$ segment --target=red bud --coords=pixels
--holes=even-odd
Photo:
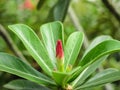
[[[57,64],[57,68],[60,72],[64,72],[64,54],[61,40],[58,40],[57,43],[56,48],[56,52]]]
[[[62,59],[64,58],[64,54],[62,44],[61,40],[59,40],[57,41],[56,50],[56,57],[61,60]]]
[[[31,0],[25,0],[24,4],[24,8],[28,9],[33,10],[35,7],[32,2]]]

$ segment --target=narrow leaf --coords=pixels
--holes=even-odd
[[[89,80],[84,84],[83,85],[76,88],[76,90],[78,90],[82,88],[95,87],[93,86],[103,85],[107,83],[109,83],[115,81],[120,80],[120,71],[119,71],[115,69],[107,69],[99,73]]]
[[[38,5],[37,3],[37,8],[38,10],[41,9],[41,8],[46,1],[47,0],[39,0]]]
[[[14,24],[16,25],[11,25],[9,26],[10,30],[11,30],[20,38],[24,45],[27,49],[29,52],[41,67],[48,75],[51,75],[51,69],[55,68],[54,67],[53,64],[48,56],[48,54],[46,50],[45,49],[45,48],[37,36],[30,27],[27,26],[23,24]]]
[[[112,38],[110,36],[104,35],[98,37],[94,39],[85,52],[82,58],[84,58],[88,54],[89,51],[92,50],[96,46],[99,44],[107,40],[112,40]],[[71,79],[73,80],[78,77],[79,74],[90,65],[91,63],[89,63],[80,68],[77,72],[71,76],[72,78],[70,79],[71,82]],[[100,58],[102,60],[102,58],[106,57],[105,55],[104,57]],[[73,77],[74,79],[72,79]],[[81,81],[82,82],[82,80]],[[80,61],[81,61],[81,60]],[[102,62],[102,61],[101,61]],[[94,72],[94,71],[93,72]],[[92,73],[92,72],[91,72]],[[80,77],[80,76],[79,76]],[[78,80],[79,80],[79,79]],[[76,81],[76,80],[75,80]]]
[[[30,81],[21,79],[17,79],[19,80],[14,80],[4,85],[4,87],[9,89],[16,90],[51,90],[46,87],[42,86]]]
[[[57,84],[63,86],[64,80],[69,74],[62,72],[58,72],[54,71],[52,72],[53,78],[56,82]]]
[[[65,46],[65,69],[69,66],[67,65],[72,65],[73,66],[75,62],[75,60],[76,60],[79,53],[80,49],[82,45],[83,39],[83,33],[79,32],[75,32],[71,34],[68,39]]]
[[[81,66],[82,66],[93,63],[94,62],[98,59],[105,55],[115,52],[120,51],[120,41],[114,40],[108,40],[104,41],[99,44],[89,51],[82,59],[79,64]]]
[[[72,86],[75,86],[73,87],[79,86],[83,83],[84,83],[87,78],[97,69],[100,65],[107,57],[108,56],[105,56],[96,61],[92,64],[90,65],[80,73],[80,75],[72,82]]]
[[[18,76],[29,80],[39,84],[46,85],[50,85],[48,84],[54,85],[55,83],[49,78],[41,73],[37,71],[29,65],[28,65],[21,60],[15,57],[4,53],[0,53],[0,71],[2,71],[10,73]]]
[[[55,51],[56,47],[56,43],[59,38],[62,42],[64,44],[63,30],[63,26],[62,23],[61,23],[57,21],[55,22],[54,22],[42,25],[40,29],[40,30],[42,37],[44,43],[46,48],[49,55],[49,56],[54,64],[56,63],[56,55],[55,57],[56,53]]]
[[[83,57],[93,48],[102,42],[107,40],[111,40],[112,38],[109,36],[105,35],[101,35],[101,36],[96,37],[91,43],[85,52]]]
[[[76,67],[78,68],[74,68],[72,71],[68,72],[58,72],[54,71],[52,72],[53,76],[53,78],[56,82],[57,83],[60,85],[67,85],[69,80],[73,74],[77,72],[81,67]]]
[[[62,23],[65,19],[68,9],[69,5],[71,0],[58,0],[56,4],[53,6],[49,12],[49,14],[47,20],[48,22],[53,21],[62,21]]]
[[[54,20],[64,21],[65,17],[67,13],[68,7],[71,0],[58,0],[58,1],[55,7],[54,8],[54,13],[53,11],[54,15],[53,13],[54,17]]]
[[[94,62],[93,64],[90,65],[87,68],[85,68],[85,70],[83,69],[82,73],[73,81],[72,84],[74,87],[78,85],[81,85],[86,80],[86,78],[88,78],[99,66],[107,58],[107,56],[105,56]],[[93,49],[94,47],[97,46],[98,44],[106,40],[111,40],[112,38],[110,36],[107,36],[107,35],[103,35],[96,38],[91,43],[85,52],[83,58],[90,50]],[[82,69],[82,68],[81,68]],[[75,86],[74,85],[75,85]]]
[[[79,66],[75,68],[69,72],[65,72],[69,74],[69,76],[67,76],[64,80],[64,85],[74,80],[77,72],[78,72],[81,67]]]

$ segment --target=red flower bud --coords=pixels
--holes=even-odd
[[[35,7],[32,2],[31,0],[25,0],[23,7],[27,9],[33,10]]]
[[[56,57],[61,60],[62,59],[64,58],[64,54],[62,44],[61,40],[59,40],[57,41],[56,50]]]
[[[64,54],[61,40],[59,40],[57,41],[56,50],[56,54],[57,64],[57,68],[60,72],[64,72]]]

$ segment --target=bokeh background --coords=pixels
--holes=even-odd
[[[49,22],[56,21],[60,20],[59,21],[63,22],[64,26],[64,31],[65,41],[69,35],[73,32],[77,30],[83,31],[85,33],[86,43],[83,44],[83,47],[78,58],[80,58],[91,41],[96,37],[100,35],[109,35],[115,39],[120,40],[120,0],[0,0],[0,52],[5,52],[14,55],[23,59],[24,60],[26,60],[31,63],[33,67],[40,71],[42,70],[40,68],[26,50],[25,48],[19,39],[13,33],[9,31],[8,26],[8,25],[20,23],[26,24],[32,28],[38,35],[41,39],[41,37],[39,29],[42,24]],[[120,53],[115,53],[111,55],[110,55],[108,59],[103,64],[100,68],[102,69],[112,67],[116,68],[120,70]],[[15,79],[20,78],[18,77],[4,72],[0,72],[0,90],[8,90],[4,88],[3,89],[3,85],[8,82]],[[104,86],[94,88],[94,90],[120,90],[120,81],[116,81],[111,84]]]

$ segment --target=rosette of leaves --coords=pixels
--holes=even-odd
[[[108,36],[102,36],[98,37],[94,40],[93,41],[85,52],[82,58],[78,59],[78,63],[76,65],[76,61],[82,45],[84,36],[82,32],[77,31],[71,34],[68,38],[66,42],[64,42],[64,35],[63,26],[61,22],[55,21],[57,22],[53,22],[45,24],[40,27],[40,31],[42,36],[42,40],[40,40],[33,30],[29,27],[27,25],[21,24],[10,25],[9,27],[11,31],[15,33],[20,39],[23,43],[28,51],[44,72],[45,73],[42,73],[36,70],[30,65],[24,62],[21,59],[11,55],[1,52],[0,53],[0,71],[2,71],[10,73],[18,76],[23,78],[25,79],[14,80],[3,86],[10,89],[25,90],[29,89],[30,90],[81,90],[94,87],[108,83],[118,80],[120,80],[120,71],[114,68],[109,68],[97,73],[96,75],[92,75],[95,71],[107,57],[111,53],[120,51],[120,41],[115,40]],[[60,52],[64,52],[64,62],[62,62],[62,69],[61,71],[57,68],[59,64],[56,63],[58,63],[56,57],[56,44],[59,39],[61,41],[59,41],[61,45],[59,47],[63,46],[63,50]]]

